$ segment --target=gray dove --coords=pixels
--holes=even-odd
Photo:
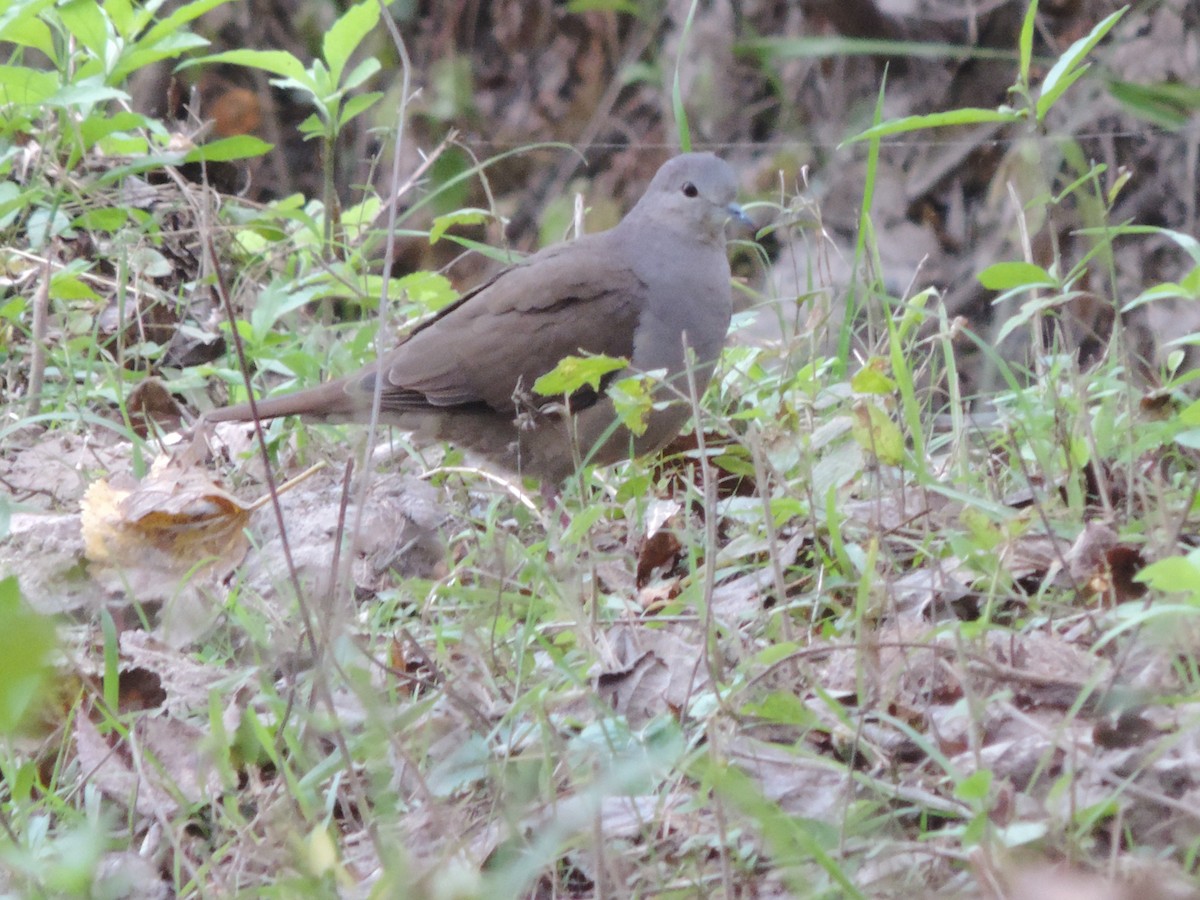
[[[658,450],[675,437],[689,416],[687,364],[693,358],[695,390],[703,392],[710,379],[730,322],[732,298],[724,229],[728,220],[749,221],[735,201],[736,181],[732,167],[711,153],[689,153],[671,159],[658,170],[642,198],[616,227],[541,250],[494,276],[418,327],[394,350],[359,371],[308,390],[256,402],[257,415],[263,419],[291,415],[326,423],[369,422],[376,383],[382,379],[379,422],[411,431],[418,440],[444,440],[511,472],[557,483],[575,471],[577,455],[586,464],[605,465]],[[629,360],[626,369],[608,375],[597,392],[584,388],[567,399],[534,395],[531,386],[565,357],[600,354]],[[660,372],[645,432],[637,436],[621,426],[603,388],[614,379],[638,372]],[[251,421],[255,415],[248,403],[208,412],[205,421]]]

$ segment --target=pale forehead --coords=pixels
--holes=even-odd
[[[717,156],[707,153],[683,154],[670,160],[661,167],[653,180],[653,184],[660,187],[673,187],[687,180],[691,180],[713,186],[725,186],[732,187],[735,183],[735,178],[732,168]]]

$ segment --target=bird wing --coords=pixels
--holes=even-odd
[[[630,358],[646,288],[629,268],[620,264],[619,244],[606,232],[547,249],[502,272],[417,329],[376,370],[384,373],[383,406],[397,411],[479,404],[503,413],[514,410],[514,391],[529,391],[533,383],[569,355],[594,354]]]

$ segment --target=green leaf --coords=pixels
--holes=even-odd
[[[14,218],[17,211],[26,209],[34,205],[40,196],[40,192],[35,190],[22,191],[13,181],[0,181],[0,226],[7,225]]]
[[[382,66],[378,59],[374,57],[370,57],[361,62],[348,74],[340,85],[340,89],[344,92],[354,90],[375,74],[381,70]]]
[[[1083,74],[1084,68],[1079,68],[1082,61],[1115,25],[1129,8],[1124,7],[1110,15],[1095,26],[1088,34],[1074,42],[1058,59],[1047,74],[1042,83],[1036,107],[1037,119],[1041,121],[1057,99]]]
[[[137,70],[162,60],[176,58],[191,50],[206,46],[210,42],[199,36],[184,31],[174,35],[170,35],[153,44],[140,43],[127,53],[123,54],[120,60],[114,67],[109,77],[110,82],[118,83]]]
[[[480,224],[487,221],[492,217],[490,211],[474,208],[467,208],[435,218],[429,231],[429,243],[432,245],[437,243],[450,227],[457,225],[469,225]]]
[[[578,546],[589,534],[592,526],[608,513],[608,508],[603,504],[596,503],[585,507],[574,514],[561,539],[564,547]]]
[[[767,60],[810,59],[825,59],[860,56],[885,56],[940,60],[990,60],[1013,61],[1015,57],[1013,50],[928,41],[909,41],[850,38],[839,36],[777,38],[771,37],[752,38],[738,42],[735,46],[736,53],[754,53]]]
[[[131,271],[144,277],[161,278],[171,275],[174,270],[171,264],[163,254],[149,246],[140,246],[131,251],[128,258]]]
[[[307,91],[312,92],[312,81],[305,67],[297,57],[284,51],[267,51],[240,49],[213,54],[185,61],[178,67],[181,69],[203,64],[218,63],[226,63],[259,69],[293,81]]]
[[[325,132],[325,120],[322,114],[326,111],[323,109],[319,112],[315,112],[302,121],[297,127],[300,132],[305,135],[305,139],[313,139],[321,137]]]
[[[987,769],[979,769],[955,785],[954,794],[957,798],[969,802],[973,807],[978,808],[980,804],[987,800],[991,787],[993,776],[991,771]]]
[[[25,314],[28,308],[28,302],[26,298],[21,296],[16,296],[5,302],[0,304],[0,320],[16,322]],[[4,502],[0,502],[0,536],[8,533],[8,511]]]
[[[594,390],[599,390],[601,380],[605,375],[625,368],[628,364],[627,360],[600,355],[583,357],[577,356],[568,356],[562,359],[554,369],[537,379],[532,386],[532,390],[539,395],[552,397],[572,394],[585,386],[589,386]]]
[[[58,8],[58,14],[66,30],[98,60],[106,60],[106,48],[110,39],[113,35],[107,18],[101,7],[93,0],[72,0]]]
[[[380,4],[375,0],[367,0],[349,8],[333,25],[326,34],[323,43],[323,56],[335,84],[340,82],[342,73],[351,55],[366,36],[371,32],[378,22],[380,13]]]
[[[1017,312],[1005,321],[995,339],[997,343],[1004,340],[1010,334],[1018,328],[1027,324],[1038,315],[1047,310],[1063,304],[1079,296],[1080,292],[1067,292],[1065,293],[1052,293],[1035,297],[1022,304]],[[996,299],[997,303],[1007,298],[1010,294],[1006,294]]]
[[[38,16],[41,11],[52,4],[55,0],[35,0],[35,2],[13,2],[0,15],[0,40],[22,46],[34,48],[43,53],[57,66],[58,58],[51,30]]]
[[[896,390],[896,382],[883,373],[882,367],[886,365],[885,361],[879,358],[873,358],[854,375],[851,380],[851,389],[857,393],[880,395],[889,395]]]
[[[633,434],[639,436],[645,433],[648,423],[648,418],[654,407],[654,400],[652,390],[652,379],[642,373],[625,378],[619,379],[610,386],[608,392],[620,423]]]
[[[20,106],[38,106],[59,89],[59,79],[55,73],[37,71],[21,66],[0,65],[0,91],[6,102]]]
[[[103,0],[103,7],[119,36],[126,39],[136,37],[136,32],[141,29],[139,23],[143,21],[144,15],[135,16],[130,0]]]
[[[1170,557],[1148,565],[1135,576],[1134,580],[1144,583],[1153,589],[1165,592],[1185,592],[1191,594],[1193,599],[1200,598],[1200,568],[1192,554],[1185,556]]]
[[[95,300],[99,297],[90,286],[72,273],[58,272],[51,278],[50,293],[51,298],[58,300]]]
[[[459,298],[449,279],[437,272],[417,271],[394,281],[392,289],[395,296],[404,295],[427,311],[432,312],[442,309]]]
[[[1164,128],[1175,129],[1183,127],[1200,108],[1200,88],[1185,84],[1166,82],[1146,85],[1116,80],[1108,82],[1108,92],[1134,114]]]
[[[1034,264],[1020,261],[997,263],[989,266],[977,276],[980,282],[986,289],[1000,291],[1031,287],[1056,287],[1059,282],[1044,269]]]
[[[96,75],[65,85],[43,101],[45,105],[58,108],[83,108],[114,100],[129,100],[129,95],[120,89],[106,85],[103,80],[102,76]]]
[[[252,337],[254,343],[260,343],[280,317],[305,305],[318,297],[323,289],[319,286],[311,285],[301,287],[288,282],[272,281],[260,294],[251,315]]]
[[[1127,313],[1143,305],[1157,300],[1170,299],[1176,299],[1195,300],[1200,299],[1200,290],[1196,286],[1168,282],[1151,287],[1144,291],[1131,300],[1121,308],[1122,313]],[[1199,271],[1200,269],[1192,269],[1193,273]]]
[[[1009,109],[962,108],[945,112],[907,117],[879,124],[847,139],[846,143],[851,143],[885,137],[891,135],[939,127],[993,123],[1015,123],[1021,120],[1021,114]]]
[[[350,98],[344,105],[338,117],[337,125],[339,129],[348,122],[372,106],[382,98],[382,92],[371,92]]]
[[[142,40],[152,43],[156,42],[166,35],[178,33],[187,24],[220,5],[229,2],[229,0],[193,0],[173,10],[169,15],[155,23],[143,36]]]
[[[79,131],[85,145],[90,148],[105,138],[117,132],[131,132],[141,129],[145,129],[166,140],[167,136],[159,121],[130,111],[120,111],[108,116],[94,115],[88,117],[79,123]],[[146,141],[139,136],[142,147],[146,146]]]
[[[566,6],[567,13],[583,13],[592,11],[622,13],[628,14],[639,18],[642,10],[631,0],[569,0]]]
[[[51,663],[56,643],[55,628],[51,620],[32,611],[24,602],[15,575],[0,580],[0,622],[4,623],[0,631],[0,735],[10,735],[16,732],[47,687],[51,672]]]
[[[1029,85],[1033,42],[1038,4],[1037,0],[1030,0],[1023,20],[1018,43],[1018,48],[1020,83],[1026,89]]]
[[[1194,265],[1200,266],[1200,240],[1190,234],[1156,226],[1125,225],[1098,231],[1106,237],[1110,235],[1132,236],[1151,235],[1164,235],[1176,243],[1189,254]],[[1081,233],[1092,233],[1091,229],[1081,230]]]
[[[1065,75],[1059,80],[1053,91],[1043,91],[1036,104],[1036,114],[1039,122],[1041,122],[1057,100],[1063,94],[1090,69],[1091,64],[1087,63]]]
[[[803,700],[793,693],[784,691],[776,691],[766,695],[761,701],[747,703],[741,710],[744,715],[757,717],[773,723],[811,728],[819,724],[818,718]],[[786,652],[795,652],[795,645],[783,645]]]
[[[71,223],[72,227],[80,227],[88,230],[114,232],[125,225],[131,219],[127,209],[110,207],[98,207],[93,209],[87,209]]]
[[[252,135],[236,135],[231,137],[216,140],[188,151],[184,157],[184,162],[213,162],[228,161],[265,155],[274,146]]]
[[[886,412],[872,402],[864,400],[856,403],[853,409],[854,415],[851,431],[854,438],[861,448],[873,454],[884,465],[899,466],[904,457],[904,440],[899,428]]]

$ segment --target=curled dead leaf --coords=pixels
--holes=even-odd
[[[178,470],[156,462],[148,478],[128,490],[101,479],[90,486],[81,503],[81,525],[87,559],[96,564],[135,569],[151,566],[183,576],[198,564],[236,566],[249,546],[243,532],[252,510],[216,486],[199,470]]]

